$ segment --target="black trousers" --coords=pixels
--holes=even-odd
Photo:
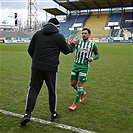
[[[53,72],[40,70],[32,70],[31,73],[31,79],[29,87],[29,89],[26,102],[26,109],[25,109],[27,114],[30,114],[33,110],[35,106],[37,97],[42,87],[43,83],[44,80],[46,84],[48,89],[49,97],[49,107],[52,114],[54,114],[56,112],[57,104],[57,95],[56,91],[57,79],[57,74],[58,74],[57,72]]]

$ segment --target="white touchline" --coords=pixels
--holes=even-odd
[[[70,126],[62,124],[59,124],[55,122],[46,121],[44,120],[32,117],[29,119],[35,122],[37,122],[43,124],[51,125],[55,127],[62,128],[60,129],[65,129],[73,131],[80,133],[97,133],[95,132],[94,132],[82,129]],[[1,113],[13,116],[22,118],[23,116],[23,115],[11,112],[3,110],[0,109],[0,111]]]

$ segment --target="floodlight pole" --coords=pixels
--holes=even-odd
[[[34,30],[36,31],[37,29],[38,18],[37,11],[37,0],[28,0],[28,12],[27,25],[28,30],[31,30],[29,31]]]

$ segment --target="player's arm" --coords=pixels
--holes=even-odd
[[[73,38],[69,39],[67,36],[66,41],[66,42],[69,46],[71,44],[74,39]],[[73,48],[71,53],[73,53],[77,47],[77,45],[75,45],[74,48]]]
[[[60,49],[63,54],[67,54],[72,53],[75,46],[79,41],[80,40],[72,40],[68,42],[70,43],[66,42],[66,40],[63,35],[61,35],[59,41],[59,45]]]
[[[93,53],[94,51],[94,56],[89,58],[88,60],[91,62],[91,61],[96,60],[100,57],[100,55],[98,51],[98,48],[96,44],[94,44]]]
[[[98,53],[98,49],[97,47],[94,51],[94,53],[93,60],[97,60],[100,56],[99,51]]]

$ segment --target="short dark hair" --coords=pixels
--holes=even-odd
[[[83,28],[82,31],[87,30],[90,35],[91,33],[90,29],[86,28]]]

